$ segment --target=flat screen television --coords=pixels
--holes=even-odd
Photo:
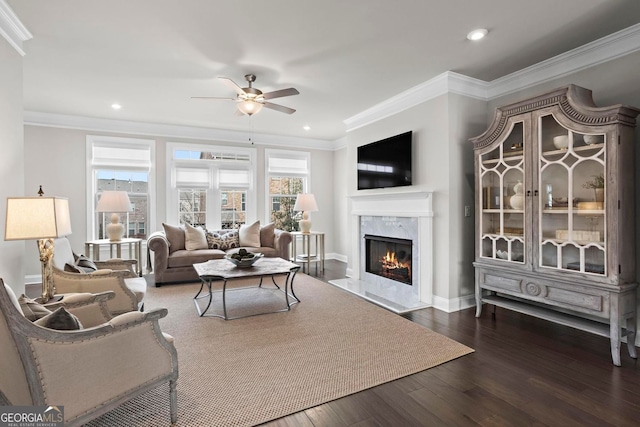
[[[392,137],[358,147],[357,152],[357,164],[358,190],[406,186],[412,185],[412,130]]]

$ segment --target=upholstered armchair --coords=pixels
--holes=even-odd
[[[127,260],[117,259],[105,261],[87,261],[95,264],[97,270],[92,272],[69,271],[77,264],[68,239],[63,237],[54,240],[53,275],[53,281],[57,294],[64,293],[96,293],[106,291],[114,291],[115,297],[106,303],[112,315],[116,315],[132,311],[141,310],[146,292],[146,279],[137,276],[133,267],[136,260]]]
[[[172,337],[161,332],[158,320],[168,314],[166,308],[145,312],[130,312],[113,318],[106,323],[79,330],[57,331],[40,326],[26,318],[13,291],[0,278],[0,346],[2,353],[0,360],[0,405],[23,406],[64,406],[65,425],[71,426],[83,424],[111,410],[121,404],[151,389],[168,382],[171,423],[176,422],[177,414],[176,382],[178,377],[177,354]],[[88,304],[97,307],[104,303],[106,293]],[[79,308],[82,304],[67,294],[62,301],[66,299]]]

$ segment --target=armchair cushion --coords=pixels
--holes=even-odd
[[[22,312],[25,317],[31,321],[35,321],[46,316],[52,312],[43,305],[32,299],[23,294],[18,298],[18,300]]]
[[[59,308],[45,316],[33,322],[35,324],[49,329],[62,330],[78,330],[82,329],[82,325],[77,317],[68,311],[63,307],[59,307]]]

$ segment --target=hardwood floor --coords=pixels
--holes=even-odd
[[[431,308],[403,315],[408,319],[475,349],[474,353],[422,372],[339,399],[271,422],[267,426],[363,427],[368,426],[544,426],[640,426],[640,365],[628,355],[625,343],[622,349],[622,367],[615,367],[611,362],[608,339],[586,333],[499,308],[492,314],[492,307],[486,307],[480,319],[475,319],[475,308],[448,314]],[[345,264],[332,260],[327,262],[325,274],[319,278],[324,281],[344,277]]]

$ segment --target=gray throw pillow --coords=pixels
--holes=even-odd
[[[93,272],[98,270],[98,269],[96,265],[92,260],[87,257],[83,255],[75,255],[74,253],[74,257],[76,257],[76,267],[83,271],[81,272],[89,273]]]
[[[165,232],[165,236],[169,244],[169,252],[170,254],[178,250],[185,250],[185,231],[183,228],[170,225],[163,223],[163,227]]]
[[[31,321],[35,321],[46,316],[52,312],[41,304],[23,294],[18,298],[20,306],[25,317],[26,318]]]
[[[274,247],[275,235],[275,221],[260,228],[260,247]]]
[[[78,318],[63,307],[62,306],[49,314],[33,322],[33,323],[46,328],[58,330],[78,330],[82,329],[82,325]]]
[[[78,273],[83,273],[85,272],[75,265],[69,264],[70,263],[65,263],[64,270],[65,272]]]

